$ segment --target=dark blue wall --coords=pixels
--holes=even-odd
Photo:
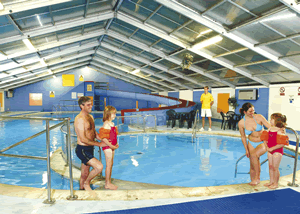
[[[239,109],[241,108],[244,103],[249,102],[254,105],[255,111],[257,114],[261,114],[262,115],[268,120],[269,120],[268,116],[269,104],[269,88],[259,88],[258,91],[258,96],[259,96],[257,100],[238,100],[238,97],[239,89],[235,90],[235,98],[236,98],[239,105],[234,112],[239,113]]]
[[[75,75],[75,87],[62,87],[62,76],[56,74],[57,78],[53,78],[28,85],[18,88],[14,89],[14,94],[12,98],[5,98],[5,111],[16,111],[52,111],[52,106],[63,103],[61,100],[72,100],[71,94],[73,92],[85,93],[84,86],[84,82],[79,81],[79,76],[84,75],[84,81],[104,82],[108,82],[113,84],[117,86],[118,90],[135,92],[144,93],[149,93],[151,92],[142,88],[126,82],[108,76],[98,72],[92,69],[75,69],[68,73]],[[43,106],[29,106],[29,93],[43,93]],[[119,102],[122,104],[126,104],[126,108],[135,108],[135,99],[131,104],[133,105],[128,106],[128,99],[127,102]],[[55,91],[55,98],[49,98],[49,91]],[[74,103],[69,101],[65,101],[65,105],[72,105]],[[73,99],[75,105],[77,100],[77,99]],[[70,106],[68,110],[74,110]],[[75,110],[81,110],[77,106]],[[145,105],[143,102],[141,105]],[[119,103],[119,107],[121,107]]]
[[[179,92],[169,92],[168,95],[169,97],[173,97],[179,99]]]

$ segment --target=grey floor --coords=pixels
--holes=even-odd
[[[0,213],[7,214],[19,213],[26,214],[45,214],[62,213],[71,214],[88,213],[109,211],[130,209],[163,205],[203,200],[225,197],[239,195],[238,193],[233,195],[199,197],[170,199],[139,200],[135,201],[77,201],[57,200],[53,205],[44,204],[42,199],[31,199],[16,197],[4,196],[0,195]],[[289,187],[299,192],[300,192],[300,187]],[[258,194],[256,193],[249,193],[252,194]]]

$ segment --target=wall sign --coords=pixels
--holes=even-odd
[[[87,91],[92,91],[92,86],[93,85],[89,84],[87,86]]]
[[[76,92],[72,92],[71,97],[72,99],[76,99],[77,97],[77,93]]]
[[[50,98],[55,98],[55,91],[50,91],[49,94]]]
[[[284,87],[280,87],[280,96],[284,96],[285,95],[284,91],[285,93],[285,88]]]
[[[79,81],[84,81],[84,76],[83,75],[79,75]]]
[[[85,95],[82,93],[77,93],[77,97],[79,98]]]

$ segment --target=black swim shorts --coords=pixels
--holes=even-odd
[[[78,145],[78,143],[75,151],[77,156],[82,162],[83,163],[86,165],[87,165],[87,162],[93,158],[94,158],[94,146],[86,146]]]

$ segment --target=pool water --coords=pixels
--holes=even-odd
[[[118,137],[120,147],[116,150],[112,177],[118,179],[139,182],[156,184],[189,187],[223,185],[241,183],[245,183],[250,181],[249,174],[239,174],[234,179],[235,167],[235,162],[245,153],[244,148],[240,139],[231,137],[202,135],[198,135],[195,143],[191,143],[191,135],[187,134],[126,134]],[[43,188],[47,187],[47,161],[6,157],[0,156],[0,183],[10,184],[23,186]],[[45,122],[34,120],[6,120],[0,122],[0,149],[5,148],[45,129]],[[43,134],[5,152],[7,154],[14,154],[46,157],[46,135]],[[51,142],[50,146],[51,154],[63,145],[64,136],[58,127],[50,132],[50,138]],[[51,174],[51,186],[55,189],[69,189],[69,180],[52,171]],[[281,176],[291,174],[293,169],[294,159],[284,156],[280,165]],[[249,162],[248,158],[243,158],[238,165],[238,172],[249,172]],[[262,165],[261,179],[265,180],[269,179],[268,170],[268,162]],[[78,181],[74,181],[74,189],[79,189]],[[261,161],[266,160],[267,156],[266,154],[261,157]],[[59,123],[55,121],[50,121],[50,126]],[[73,157],[75,162],[81,164],[77,157]],[[102,152],[103,162],[105,167],[104,155]],[[97,153],[95,148],[95,157],[98,157]]]
[[[243,144],[239,138],[221,136],[203,135],[198,136],[195,143],[191,143],[191,134],[139,134],[137,135],[131,135],[119,136],[119,141],[120,147],[116,150],[113,171],[113,177],[119,179],[130,181],[186,187],[213,186],[234,184],[250,182],[250,178],[249,174],[237,174],[235,179],[235,165],[237,160],[245,153]],[[286,156],[283,156],[280,166],[280,170],[281,176],[291,174],[293,169],[294,159]],[[245,157],[238,163],[238,173],[246,173],[250,171],[249,159]],[[261,166],[261,180],[265,180],[269,179],[268,166],[267,162]],[[261,162],[268,158],[266,153],[260,158]]]

